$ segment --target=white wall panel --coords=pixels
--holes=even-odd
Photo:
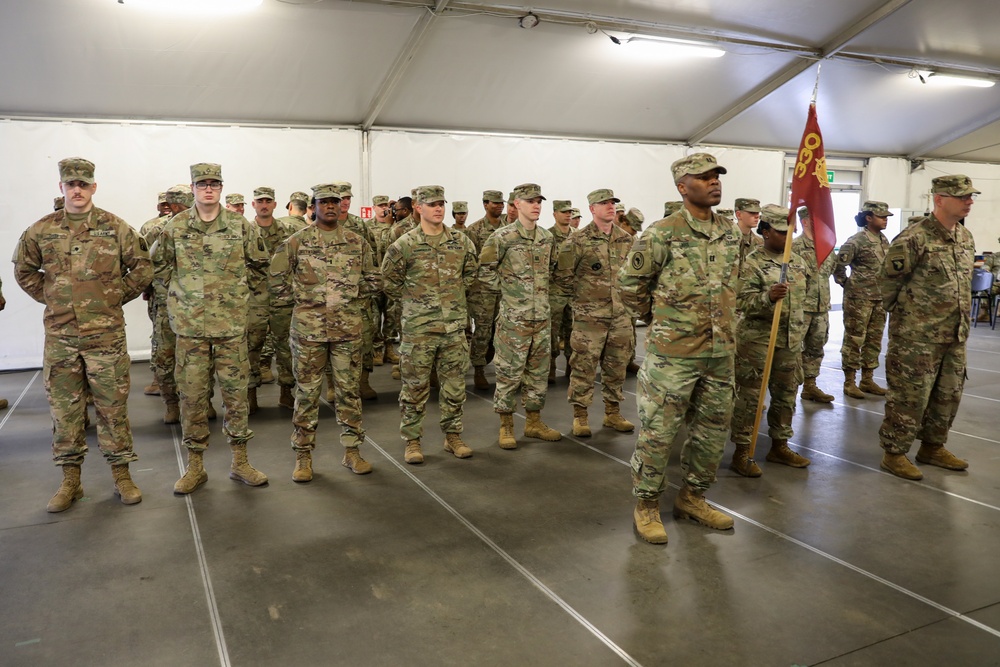
[[[932,178],[943,175],[961,173],[970,177],[977,189],[981,191],[966,221],[966,226],[975,237],[977,252],[987,250],[996,251],[1000,250],[1000,171],[1000,165],[943,161],[927,161],[922,168],[910,174],[910,208],[922,210],[928,205]]]

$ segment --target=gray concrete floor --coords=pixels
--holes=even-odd
[[[671,665],[1000,665],[1000,449],[995,416],[1000,404],[1000,333],[980,325],[969,342],[969,380],[949,446],[972,464],[965,474],[924,466],[924,482],[906,482],[880,471],[877,436],[884,400],[844,398],[839,366],[840,312],[836,312],[820,385],[838,397],[833,405],[805,404],[796,412],[794,447],[814,460],[806,471],[761,463],[763,478],[745,480],[723,466],[708,498],[737,517],[734,531],[717,532],[674,520],[668,513],[675,488],[664,499],[668,546],[646,545],[633,534],[628,463],[636,436],[600,429],[600,399],[590,413],[594,438],[556,442],[524,441],[518,451],[499,450],[489,392],[469,392],[464,423],[475,457],[461,461],[442,451],[435,404],[428,407],[423,466],[403,465],[396,390],[388,365],[376,369],[372,380],[380,399],[364,405],[373,475],[355,476],[339,465],[338,427],[329,408],[322,413],[314,482],[302,486],[291,481],[290,412],[276,407],[278,387],[262,387],[250,460],[271,477],[270,485],[254,490],[227,479],[229,453],[216,422],[206,460],[210,481],[188,499],[171,494],[180,468],[179,428],[163,426],[161,399],[141,394],[150,377],[147,363],[133,365],[130,411],[139,462],[131,467],[145,499],[131,508],[118,503],[92,428],[83,478],[86,496],[65,513],[48,515],[44,509],[60,478],[50,459],[50,422],[40,372],[0,374],[0,394],[12,403],[0,416],[0,665]],[[543,415],[549,424],[568,433],[573,415],[565,401],[566,379],[560,374]],[[675,483],[679,474],[675,447],[669,473]],[[634,400],[624,410],[637,422]]]

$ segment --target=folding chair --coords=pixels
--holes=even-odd
[[[974,269],[971,285],[972,293],[972,310],[971,315],[974,328],[978,323],[978,319],[981,307],[984,301],[988,312],[991,329],[995,327],[995,313],[992,302],[993,298],[991,293],[994,277],[990,271],[983,269]]]

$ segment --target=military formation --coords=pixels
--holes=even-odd
[[[126,505],[141,502],[142,494],[129,475],[129,464],[137,460],[128,417],[129,369],[122,305],[142,295],[152,324],[151,383],[143,392],[162,397],[165,424],[180,424],[188,464],[173,493],[189,495],[209,480],[204,463],[216,385],[224,406],[222,431],[232,452],[229,478],[257,488],[269,478],[249,462],[250,418],[258,409],[258,387],[267,382],[280,384],[279,406],[290,411],[294,482],[310,482],[322,400],[335,409],[345,467],[360,476],[373,470],[360,451],[364,443],[363,402],[378,398],[368,379],[376,366],[388,364],[399,383],[400,432],[405,463],[423,465],[425,406],[437,388],[443,450],[462,460],[474,455],[462,421],[470,365],[475,390],[492,391],[499,449],[518,449],[513,417],[522,403],[527,417],[522,438],[556,442],[565,436],[541,419],[560,356],[564,356],[574,438],[591,437],[589,410],[599,386],[604,408],[602,427],[626,434],[637,429],[622,413],[627,373],[637,372],[638,435],[631,461],[635,530],[647,543],[666,544],[659,501],[667,486],[667,460],[682,426],[686,427],[674,514],[723,531],[734,521],[705,501],[730,438],[735,445],[730,470],[749,478],[763,475],[750,448],[776,304],[781,304],[768,388],[766,462],[804,469],[811,461],[789,447],[796,399],[833,402],[816,384],[829,332],[830,277],[844,287],[844,394],[855,399],[887,395],[881,430],[882,468],[904,479],[923,477],[906,454],[920,438],[917,462],[957,471],[969,466],[944,447],[962,395],[970,321],[973,238],[961,223],[978,193],[967,176],[953,174],[932,180],[933,209],[889,242],[883,233],[891,213],[886,202],[866,201],[855,219],[860,230],[818,265],[811,214],[741,196],[732,211],[718,210],[726,168],[708,153],[694,153],[670,165],[679,199],[665,202],[663,218],[648,225],[642,211],[626,208],[610,187],[588,193],[589,223],[568,199],[552,200],[552,225],[542,226],[543,187],[525,182],[509,192],[483,190],[483,216],[467,225],[469,202],[448,202],[442,185],[420,185],[396,200],[377,194],[367,221],[351,213],[352,184],[329,181],[291,194],[280,218],[273,187],[254,188],[249,219],[243,194],[225,193],[221,164],[192,164],[189,183],[168,187],[157,200],[157,215],[138,229],[94,204],[96,165],[79,157],[59,161],[61,202],[22,234],[13,258],[17,283],[45,308],[44,374],[53,425],[53,457],[64,477],[47,511],[62,512],[84,495],[79,474],[86,454],[87,403],[95,405],[99,448],[112,468],[114,492]],[[889,327],[885,390],[874,381],[887,315]],[[787,263],[782,258],[797,217],[802,229]],[[636,324],[647,326],[644,355],[636,355]],[[485,372],[494,363],[495,387]]]

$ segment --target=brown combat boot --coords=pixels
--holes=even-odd
[[[362,400],[376,400],[378,396],[377,392],[370,386],[369,379],[369,370],[362,370],[360,380],[360,385],[359,394]]]
[[[217,417],[217,413],[215,408],[213,404],[209,401],[206,412],[207,419],[211,420],[215,420]]]
[[[750,447],[749,443],[745,444],[741,444],[737,443],[730,466],[731,470],[745,477],[756,478],[761,476],[762,472],[757,463],[749,458],[749,451]]]
[[[421,448],[420,440],[416,439],[407,441],[404,454],[404,461],[409,464],[419,464],[424,462],[424,457]]]
[[[513,450],[517,448],[517,442],[514,435],[513,424],[513,413],[499,413],[501,423],[499,431],[499,446],[503,449]]]
[[[165,411],[163,419],[163,424],[168,425],[179,423],[180,418],[179,405],[176,401],[165,403]]]
[[[373,468],[370,463],[362,458],[357,447],[347,447],[342,462],[343,466],[348,468],[354,473],[360,475],[371,473]]]
[[[550,366],[547,383],[550,385],[555,383],[557,367],[556,366],[556,358],[552,357],[550,362]]]
[[[393,345],[387,342],[385,346],[384,357],[385,361],[391,364],[398,365],[400,361],[400,358]]]
[[[665,544],[669,541],[661,519],[658,499],[639,499],[635,508],[633,516],[635,529],[642,539],[653,544]]]
[[[246,443],[232,444],[231,449],[233,454],[233,458],[229,477],[234,480],[239,481],[247,485],[255,487],[267,484],[268,480],[266,474],[254,468],[248,461]]]
[[[184,474],[174,485],[174,493],[185,495],[192,492],[207,481],[208,477],[203,467],[203,451],[197,451],[188,449],[188,461],[186,470]]]
[[[966,470],[969,465],[967,461],[958,458],[941,444],[932,444],[924,442],[921,445],[915,458],[920,463],[938,466],[950,470]]]
[[[845,376],[844,387],[844,394],[847,396],[858,399],[864,399],[865,395],[856,384],[856,369],[844,369]]]
[[[311,450],[296,450],[296,461],[292,476],[293,481],[303,483],[311,481],[313,477]]]
[[[123,504],[130,505],[139,503],[142,499],[142,494],[131,478],[128,464],[112,465],[112,470],[114,481],[114,492],[120,499]]]
[[[815,378],[805,378],[801,394],[801,399],[824,403],[828,403],[834,401],[834,396],[824,392],[817,386]]]
[[[272,371],[270,362],[266,363],[262,362],[260,369],[261,384],[270,384],[275,382],[275,377]]]
[[[379,348],[373,351],[373,366],[379,367],[384,365],[385,361],[385,352],[384,348]]]
[[[708,527],[719,530],[726,530],[733,527],[734,521],[731,517],[710,507],[705,500],[702,492],[691,487],[685,483],[681,488],[675,500],[673,514],[676,519],[690,519]]]
[[[605,402],[605,415],[603,421],[603,426],[612,428],[616,431],[626,433],[634,431],[634,425],[623,417],[620,412],[620,407],[618,403],[610,402]]]
[[[46,508],[48,512],[53,513],[61,512],[67,510],[72,505],[74,501],[83,497],[84,493],[80,480],[81,469],[79,465],[71,465],[67,464],[62,466],[63,479],[59,488],[55,494],[50,500]]]
[[[295,399],[292,391],[292,387],[281,385],[280,390],[278,403],[279,407],[290,409],[294,409],[295,405]]]
[[[574,436],[581,437],[591,437],[591,430],[588,421],[588,412],[586,407],[574,405],[574,416],[572,430]]]
[[[540,416],[540,411],[526,410],[526,422],[524,436],[553,442],[561,440],[562,436],[560,432],[547,426],[542,420]]]
[[[787,440],[775,439],[772,442],[771,448],[766,456],[767,462],[777,463],[796,468],[804,468],[811,464],[810,460],[796,453],[787,446]]]
[[[880,463],[880,468],[900,478],[911,480],[921,480],[923,476],[922,472],[907,458],[905,454],[894,454],[885,452]]]
[[[863,392],[869,393],[874,395],[883,396],[887,394],[887,389],[876,384],[873,375],[874,369],[862,369],[862,379],[859,385],[859,389]]]
[[[159,396],[161,394],[159,386],[157,380],[154,378],[149,385],[146,386],[143,391],[145,395],[155,396]]]
[[[247,394],[248,410],[248,414],[251,415],[255,414],[259,409],[257,397],[257,388],[248,388]]]
[[[401,375],[400,368],[399,364],[394,364],[391,369],[391,378],[395,380],[401,380]]]
[[[444,450],[451,453],[456,457],[461,459],[470,458],[473,454],[473,450],[465,444],[459,433],[447,433],[444,445]]]
[[[633,358],[628,364],[626,370],[628,374],[634,375],[638,373],[640,366]]]
[[[0,410],[6,409],[9,405],[8,400],[4,398],[0,398]]]
[[[479,390],[489,390],[490,385],[485,375],[485,366],[474,366],[474,387]]]

